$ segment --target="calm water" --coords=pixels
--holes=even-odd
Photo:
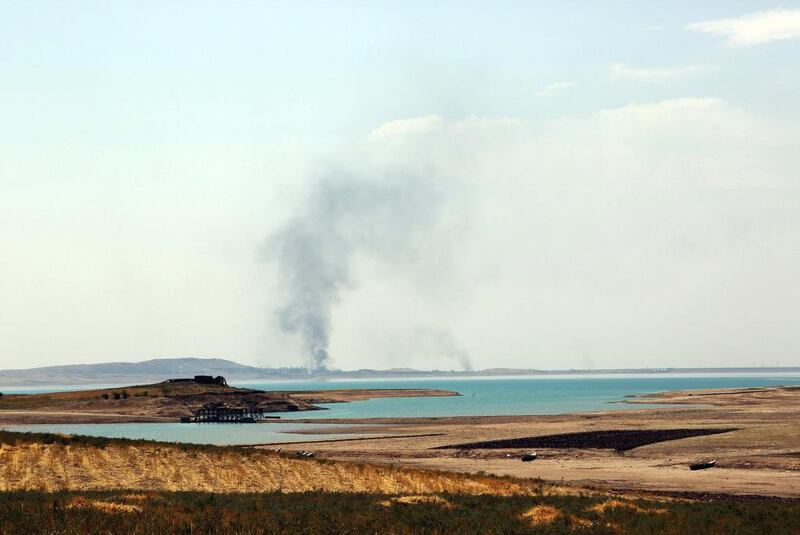
[[[552,414],[637,408],[644,406],[615,403],[630,395],[677,390],[715,388],[735,388],[783,385],[800,385],[800,375],[781,375],[633,376],[587,376],[478,379],[441,379],[240,383],[236,385],[267,390],[324,390],[350,388],[431,388],[453,390],[463,394],[457,397],[390,398],[322,405],[328,410],[278,414],[284,421],[296,418],[361,418],[384,417]],[[7,426],[8,429],[102,436],[213,444],[246,444],[351,438],[358,435],[297,434],[297,430],[311,431],[328,427],[332,424],[306,424],[284,422],[265,424],[178,424],[166,423],[132,424],[80,424]]]
[[[310,431],[340,426],[333,424],[270,423],[266,424],[217,424],[212,423],[196,424],[164,423],[115,423],[113,424],[44,424],[5,426],[6,430],[73,434],[78,435],[100,436],[114,438],[125,438],[202,444],[231,445],[277,443],[376,436],[371,434],[298,434],[298,430]]]
[[[456,397],[389,398],[321,405],[329,410],[282,414],[282,419],[299,418],[356,418],[416,416],[425,417],[446,416],[556,414],[574,412],[621,410],[642,407],[617,402],[629,395],[677,390],[715,388],[733,388],[782,385],[800,385],[800,375],[770,376],[647,376],[541,377],[482,379],[443,379],[344,381],[282,383],[252,383],[241,386],[271,390],[319,390],[349,388],[431,388],[453,390],[463,395]]]

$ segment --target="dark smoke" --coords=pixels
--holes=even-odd
[[[375,177],[340,174],[332,174],[318,181],[301,212],[268,240],[266,254],[277,262],[286,297],[285,302],[276,311],[281,328],[286,332],[300,335],[313,369],[324,369],[328,366],[333,308],[340,299],[343,289],[352,284],[352,266],[355,255],[368,255],[398,262],[414,254],[415,245],[419,243],[427,229],[435,225],[444,198],[433,180],[414,174],[393,173]]]
[[[473,368],[469,354],[465,349],[457,344],[450,333],[442,333],[440,340],[442,350],[447,354],[455,358],[463,370],[468,371],[473,371]]]
[[[415,332],[415,352],[434,360],[445,358],[455,359],[464,371],[472,371],[473,369],[469,354],[464,348],[459,345],[450,332],[441,329],[421,328]]]

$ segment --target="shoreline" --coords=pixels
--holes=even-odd
[[[182,417],[189,416],[206,403],[239,404],[275,413],[291,413],[328,410],[316,404],[344,403],[380,398],[413,397],[444,397],[461,396],[458,392],[440,389],[409,388],[351,389],[291,391],[264,391],[227,387],[159,383],[152,385],[140,385],[98,390],[54,392],[35,394],[13,394],[0,396],[0,425],[53,424],[149,423],[156,422],[180,422]],[[277,418],[276,422],[286,422]],[[269,423],[269,419],[259,423]]]
[[[639,492],[774,496],[793,499],[800,498],[800,434],[796,415],[800,413],[800,386],[676,391],[635,396],[627,409],[550,415],[466,416],[379,418],[292,418],[293,424],[340,424],[339,428],[313,430],[314,435],[331,435],[329,440],[255,444],[243,447],[251,449],[281,449],[285,452],[312,451],[320,459],[471,474],[483,473],[542,481],[585,488]],[[562,442],[564,436],[587,434],[594,436],[636,432],[663,436],[659,440],[633,445],[622,450],[602,441],[583,443]],[[352,425],[362,426],[357,431],[377,430],[381,436],[336,438],[337,434],[352,432]],[[716,459],[716,468],[695,472],[688,469],[693,462]],[[531,451],[533,443],[538,456],[534,462],[521,463],[520,456]],[[350,399],[363,399],[369,392],[349,390]],[[106,422],[120,415],[92,415]],[[317,391],[303,393],[313,399],[321,393]],[[480,444],[489,441],[508,441],[490,446]],[[397,390],[381,392],[386,396],[400,394]],[[138,416],[127,416],[124,422],[135,422]],[[31,411],[26,417],[36,414],[46,417],[46,413]],[[672,406],[653,408],[653,403]]]
[[[510,370],[504,369],[471,371],[453,371],[417,370],[406,372],[394,372],[387,370],[372,370],[368,372],[335,371],[322,374],[304,373],[293,375],[238,375],[234,373],[222,372],[233,384],[244,387],[266,384],[294,384],[306,382],[310,380],[331,383],[343,382],[457,380],[524,379],[539,378],[543,379],[574,378],[615,378],[619,377],[636,378],[703,377],[752,376],[800,376],[800,367],[743,367],[739,368],[688,368],[569,370]],[[59,389],[121,388],[126,385],[161,382],[166,378],[158,375],[114,375],[100,374],[88,376],[72,376],[71,381],[65,382],[63,374],[51,379],[42,378],[34,379],[18,373],[29,371],[22,369],[0,370],[0,392],[10,389],[14,390]]]
[[[402,418],[292,420],[298,423],[331,423],[357,425],[381,425],[385,434],[405,436],[322,441],[279,445],[284,450],[310,450],[322,458],[467,473],[478,473],[539,479],[552,483],[588,488],[665,493],[690,492],[694,494],[776,496],[781,498],[800,499],[800,427],[797,422],[800,411],[800,387],[765,387],[666,392],[641,396],[639,403],[661,403],[681,406],[658,408],[637,408],[634,401],[630,409],[553,415]],[[486,441],[533,437],[544,438],[566,434],[644,430],[669,432],[678,429],[714,429],[719,433],[668,439],[642,445],[620,452],[611,447],[538,447],[536,461],[522,464],[519,457],[532,449],[524,446],[460,449],[453,446]],[[715,468],[697,472],[688,470],[691,463],[709,459],[718,460]]]

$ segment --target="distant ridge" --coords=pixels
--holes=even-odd
[[[136,362],[117,362],[107,363],[63,365],[24,369],[14,369],[0,370],[0,385],[31,385],[108,384],[129,384],[135,382],[150,382],[166,380],[170,378],[199,375],[220,375],[241,380],[251,378],[255,379],[264,377],[259,368],[243,365],[226,359],[184,357],[182,358],[162,358]]]
[[[265,368],[243,365],[230,360],[215,358],[180,357],[151,359],[139,362],[117,362],[107,363],[63,365],[24,369],[12,369],[0,370],[0,387],[19,386],[75,385],[88,384],[119,385],[162,381],[171,378],[199,375],[222,375],[230,381],[270,381],[274,380],[387,378],[523,376],[641,374],[657,375],[668,373],[682,374],[697,373],[741,374],[746,373],[800,373],[800,367],[683,368],[664,368],[580,370],[555,370],[496,368],[474,371],[417,370],[412,368],[342,370],[311,370],[299,367]]]

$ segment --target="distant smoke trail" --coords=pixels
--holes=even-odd
[[[463,370],[472,372],[473,368],[469,354],[465,349],[458,344],[451,334],[447,331],[436,329],[419,329],[416,334],[416,342],[423,354],[431,358],[437,359],[443,357],[455,359]]]
[[[302,211],[267,241],[267,254],[277,262],[287,299],[276,311],[282,330],[301,336],[313,369],[325,369],[329,361],[329,349],[333,308],[340,298],[342,290],[353,283],[351,276],[353,258],[357,254],[379,256],[390,259],[398,259],[411,252],[427,227],[435,224],[443,198],[435,183],[415,174],[391,174],[375,177],[333,174],[317,182]]]

